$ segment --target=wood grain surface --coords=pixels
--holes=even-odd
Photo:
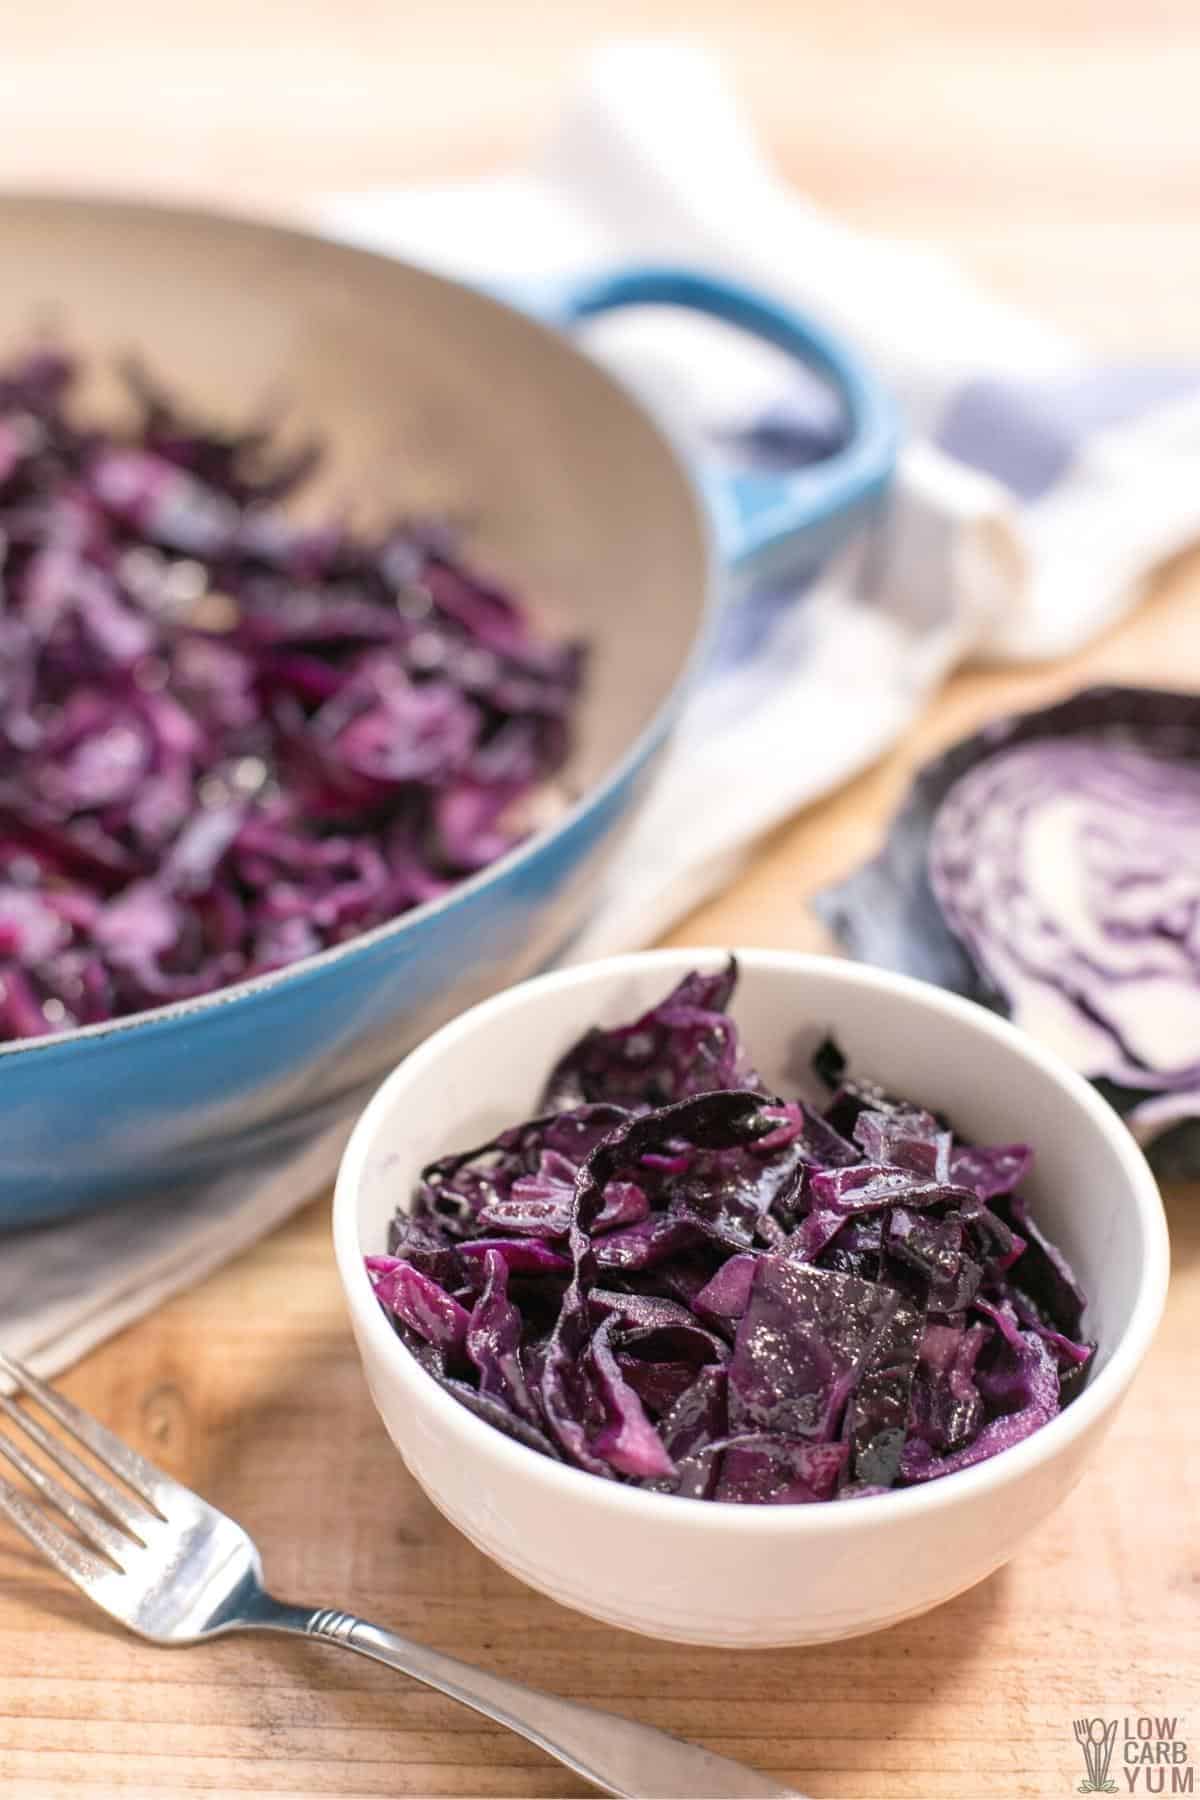
[[[938,239],[1003,291],[1119,354],[1200,356],[1200,16],[1187,0],[976,0],[841,0],[606,0],[456,0],[392,6],[370,0],[214,1],[170,13],[143,0],[48,0],[5,10],[0,181],[151,189],[298,211],[314,189],[478,170],[527,147],[551,117],[554,93],[581,47],[603,30],[684,30],[719,47],[789,174],[858,223]],[[251,1254],[94,1354],[65,1381],[74,1396],[254,1530],[279,1593],[364,1611],[454,1654],[656,1724],[772,1770],[818,1800],[971,1800],[988,1794],[1051,1798],[1075,1791],[1083,1771],[1071,1721],[1081,1713],[1174,1715],[1200,1764],[1200,1565],[1195,1398],[1200,1309],[1200,1187],[1169,1194],[1175,1270],[1168,1318],[1147,1367],[1090,1477],[1010,1567],[928,1617],[840,1647],[735,1655],[659,1645],[588,1622],[521,1588],[456,1535],[422,1497],[385,1439],[360,1377],[333,1273],[324,1200]],[[232,1795],[575,1796],[584,1788],[531,1748],[397,1677],[326,1648],[252,1639],[172,1653],[138,1645],[104,1623],[7,1537],[0,1538],[0,1793],[31,1796]],[[870,850],[914,763],[1003,705],[1043,698],[1093,674],[1200,683],[1200,559],[1171,568],[1136,618],[1067,668],[955,677],[910,740],[876,769],[775,835],[732,889],[674,933],[674,942],[821,946],[805,895]]]

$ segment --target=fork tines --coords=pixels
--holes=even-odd
[[[33,1495],[0,1476],[0,1511],[66,1576],[80,1582],[94,1582],[122,1569],[129,1554],[145,1547],[148,1530],[164,1517],[161,1506],[171,1482],[160,1471],[15,1360],[0,1352],[0,1368],[68,1433],[126,1485],[118,1487],[14,1399],[0,1393],[0,1415],[64,1473],[82,1493],[69,1489],[30,1455],[13,1432],[0,1427],[0,1454],[28,1483]],[[73,1526],[78,1537],[67,1532],[47,1513],[46,1502]]]

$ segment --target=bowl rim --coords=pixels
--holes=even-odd
[[[800,979],[813,975],[916,1003],[1014,1049],[1083,1112],[1116,1158],[1136,1210],[1145,1251],[1130,1320],[1106,1363],[1071,1404],[1023,1441],[974,1466],[928,1482],[843,1504],[749,1505],[646,1492],[549,1459],[486,1423],[447,1394],[413,1357],[387,1322],[366,1274],[356,1215],[363,1174],[380,1125],[407,1083],[450,1054],[482,1023],[535,1004],[548,993],[587,988],[646,967],[661,969],[667,978],[725,961],[730,949],[707,946],[638,951],[540,974],[476,1005],[434,1032],[383,1081],[354,1127],[338,1170],[332,1216],[335,1258],[356,1336],[363,1336],[391,1379],[424,1399],[449,1435],[460,1437],[465,1452],[491,1456],[515,1475],[538,1481],[563,1502],[609,1506],[633,1525],[640,1519],[668,1519],[684,1531],[720,1529],[752,1537],[794,1531],[801,1536],[831,1530],[841,1534],[940,1511],[1010,1485],[1048,1464],[1102,1421],[1120,1399],[1150,1347],[1164,1309],[1169,1273],[1169,1239],[1161,1195],[1146,1159],[1122,1119],[1084,1077],[1006,1020],[983,1006],[915,978],[821,953],[754,949],[734,950],[740,966]]]
[[[76,1046],[130,1033],[165,1028],[191,1016],[245,1003],[277,988],[301,984],[403,932],[473,900],[493,884],[534,863],[544,850],[565,840],[632,778],[669,730],[685,702],[715,635],[722,585],[716,521],[689,466],[678,434],[652,413],[628,386],[553,326],[496,295],[402,258],[366,248],[318,229],[306,229],[254,211],[172,203],[107,191],[90,194],[14,186],[0,189],[0,224],[5,205],[40,205],[62,210],[104,211],[118,218],[123,212],[197,224],[274,240],[282,247],[333,254],[366,267],[386,267],[402,278],[457,293],[520,322],[550,347],[584,369],[666,453],[692,512],[705,570],[693,629],[686,649],[646,723],[593,782],[589,783],[561,814],[493,862],[434,898],[339,944],[332,945],[285,966],[213,990],[89,1025],[38,1037],[0,1041],[0,1057],[52,1057]]]

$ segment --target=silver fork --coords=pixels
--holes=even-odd
[[[643,1725],[494,1676],[336,1609],[311,1609],[279,1602],[263,1589],[260,1552],[241,1526],[138,1454],[97,1421],[1,1352],[0,1367],[61,1427],[125,1485],[120,1489],[14,1399],[0,1393],[0,1411],[96,1505],[66,1487],[2,1429],[0,1452],[34,1490],[33,1495],[0,1476],[0,1509],[53,1566],[110,1615],[144,1638],[164,1646],[188,1645],[241,1629],[289,1633],[338,1645],[396,1669],[519,1734],[610,1795],[636,1800],[804,1800],[801,1796],[752,1769]],[[69,1533],[48,1513],[49,1505],[75,1529]]]

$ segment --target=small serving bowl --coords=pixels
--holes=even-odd
[[[362,1257],[385,1249],[388,1220],[408,1199],[422,1165],[532,1114],[546,1071],[588,1025],[621,1023],[655,1001],[691,967],[712,967],[724,951],[671,950],[638,954],[544,975],[473,1008],[426,1040],[386,1081],[360,1119],[342,1162],[334,1208],[335,1253],[367,1379],[385,1426],[414,1476],[445,1516],[502,1566],[553,1598],[603,1621],[660,1638],[715,1646],[762,1647],[830,1641],[885,1627],[937,1605],[993,1572],[1073,1488],[1101,1441],[1157,1327],[1168,1281],[1168,1241],[1159,1194],[1146,1162],[1112,1108],[1065,1064],[983,1008],[911,979],[827,958],[784,952],[746,952],[733,1010],[754,1064],[783,1093],[811,1090],[806,1055],[831,1031],[856,1070],[951,1116],[976,1141],[1029,1141],[1037,1155],[1027,1189],[1037,1216],[1072,1261],[1089,1296],[1086,1329],[1100,1344],[1087,1388],[1063,1413],[1028,1439],[981,1465],[919,1487],[843,1503],[741,1506],[650,1494],[558,1464],[508,1439],[444,1394],[401,1344],[373,1295]]]

